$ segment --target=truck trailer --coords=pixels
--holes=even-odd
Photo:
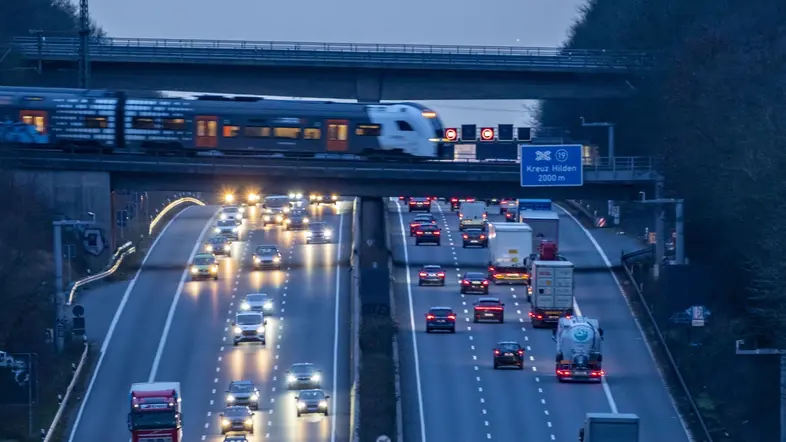
[[[532,230],[527,224],[515,223],[489,223],[488,248],[489,258],[488,277],[496,284],[529,284],[529,275],[528,265],[532,252]]]
[[[525,223],[531,227],[533,232],[533,250],[537,250],[542,241],[547,241],[557,245],[559,244],[559,217],[557,213],[552,211],[523,211],[518,213],[519,223]]]
[[[538,328],[548,325],[556,325],[561,317],[573,316],[574,294],[574,264],[569,261],[538,261],[532,262],[531,281],[532,290],[529,315],[533,327]]]
[[[602,369],[602,359],[601,342],[603,338],[603,331],[600,327],[597,319],[573,316],[560,318],[557,327],[554,331],[553,339],[556,343],[555,372],[557,378],[560,382],[569,381],[581,381],[600,382],[604,373]]]
[[[636,414],[624,413],[586,413],[584,426],[579,431],[579,442],[640,442],[639,418]]]

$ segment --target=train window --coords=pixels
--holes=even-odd
[[[274,127],[273,130],[273,137],[277,138],[298,139],[300,134],[301,129],[293,127]]]
[[[207,136],[210,137],[217,137],[217,121],[212,121],[212,120],[207,122]]]
[[[84,122],[85,128],[99,128],[99,129],[108,127],[108,120],[106,117],[96,116],[86,116]]]
[[[223,136],[226,138],[230,138],[237,137],[240,129],[239,126],[225,125],[223,127]]]
[[[400,131],[412,131],[414,130],[411,125],[407,122],[405,121],[399,120],[396,122]]]
[[[132,128],[139,129],[156,129],[155,119],[147,117],[133,117],[132,122]]]
[[[34,126],[37,132],[43,134],[46,130],[46,123],[45,112],[39,111],[22,111],[21,116],[22,122],[30,126]]]
[[[270,137],[270,127],[246,126],[244,129],[244,135],[247,137],[255,138]]]
[[[167,118],[162,120],[162,128],[165,130],[179,131],[185,129],[185,120],[180,118]]]
[[[328,141],[346,141],[348,137],[348,128],[346,124],[328,124]]]
[[[198,120],[197,123],[197,137],[202,137],[206,136],[206,125],[204,120]]]
[[[318,128],[305,128],[303,134],[303,139],[308,139],[317,140],[321,138],[321,130]]]
[[[355,134],[358,136],[373,136],[377,137],[381,135],[381,126],[376,124],[357,124],[356,127]]]

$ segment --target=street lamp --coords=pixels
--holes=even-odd
[[[65,327],[66,320],[63,312],[65,305],[65,296],[63,284],[63,263],[62,240],[62,227],[90,226],[95,225],[96,216],[94,212],[87,212],[92,220],[88,221],[65,220],[55,221],[52,222],[54,238],[55,294],[55,344],[57,352],[62,352],[64,347]]]
[[[608,149],[610,161],[612,163],[615,156],[615,123],[605,122],[599,122],[587,123],[584,118],[585,117],[580,117],[582,127],[608,127]]]

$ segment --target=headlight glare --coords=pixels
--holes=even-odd
[[[242,329],[239,327],[235,327],[234,330],[235,333],[239,335],[240,334],[242,333]]]
[[[241,310],[248,310],[250,309],[250,305],[246,302],[243,302],[241,305]]]

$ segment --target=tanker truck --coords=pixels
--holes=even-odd
[[[555,370],[557,379],[561,382],[568,381],[579,381],[600,382],[603,376],[601,342],[603,338],[603,331],[599,326],[598,320],[580,316],[560,318],[557,327],[553,332],[553,339],[556,343],[556,365]]]

